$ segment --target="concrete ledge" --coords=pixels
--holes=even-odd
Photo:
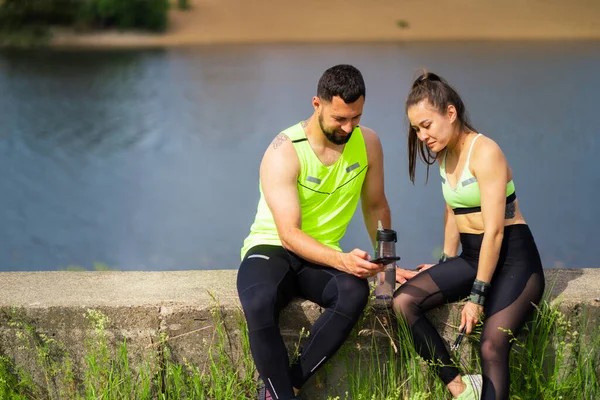
[[[147,355],[148,351],[157,345],[161,333],[167,333],[175,360],[186,360],[203,366],[206,360],[206,343],[211,341],[213,333],[211,313],[218,301],[227,327],[234,339],[239,336],[240,308],[235,285],[237,270],[221,270],[216,271],[148,272],[0,272],[0,354],[5,354],[30,371],[36,371],[34,355],[20,349],[15,327],[10,325],[13,310],[40,332],[64,344],[69,350],[77,368],[83,361],[86,337],[90,336],[89,321],[83,316],[89,308],[101,311],[111,320],[107,329],[111,345],[116,346],[126,338],[133,364]],[[585,306],[590,317],[600,321],[600,275],[600,269],[546,269],[547,291],[553,300],[560,296],[563,311],[568,314]],[[281,318],[281,329],[287,344],[291,347],[298,341],[301,327],[308,328],[321,313],[321,308],[311,302],[296,300],[285,309]],[[447,339],[453,338],[459,309],[455,303],[432,311],[429,316],[436,326],[444,332]],[[308,387],[306,392],[315,391],[311,398],[321,397],[317,389]],[[336,364],[335,358],[329,363]],[[43,378],[39,374],[35,380]]]

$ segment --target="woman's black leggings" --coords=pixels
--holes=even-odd
[[[481,354],[483,382],[482,399],[503,400],[509,398],[509,353],[512,335],[516,336],[543,295],[545,283],[540,257],[532,235],[527,225],[520,224],[505,227],[503,240],[498,263],[491,282],[491,287],[484,308],[485,317],[481,339]],[[439,361],[437,371],[443,382],[448,385],[460,372],[453,364],[442,339],[431,323],[425,316],[426,312],[442,304],[461,300],[469,296],[473,282],[476,276],[478,259],[483,235],[461,233],[462,252],[460,256],[435,266],[419,274],[400,287],[395,293],[394,308],[397,314],[403,315],[410,327],[417,350],[424,359],[432,361]]]
[[[279,246],[261,245],[249,250],[240,266],[237,278],[237,289],[247,322],[251,351],[258,371],[274,399],[289,399],[293,397],[293,387],[300,388],[313,373],[339,349],[351,331],[367,303],[369,292],[368,281],[335,269],[312,264]],[[310,330],[309,335],[300,352],[300,357],[290,366],[287,351],[278,326],[279,312],[295,296],[304,298],[316,303],[325,309]]]

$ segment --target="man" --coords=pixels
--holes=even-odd
[[[283,131],[275,138],[264,154],[260,168],[260,185],[261,195],[255,220],[242,249],[242,262],[238,271],[237,288],[248,326],[251,352],[264,385],[259,392],[259,399],[292,399],[309,377],[339,349],[351,331],[367,303],[369,292],[367,278],[382,270],[382,266],[368,262],[370,253],[357,248],[346,254],[339,245],[360,198],[367,230],[374,244],[379,220],[385,227],[390,228],[390,210],[384,193],[383,154],[379,138],[371,129],[358,126],[365,102],[365,86],[361,73],[351,65],[338,65],[326,70],[318,82],[317,95],[311,100],[315,111],[310,118]],[[287,352],[278,327],[279,312],[296,295],[318,304],[326,310],[313,325],[297,361],[290,367]],[[413,277],[413,272],[401,270],[398,274],[401,280]]]

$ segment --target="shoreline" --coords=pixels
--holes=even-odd
[[[249,44],[352,43],[394,43],[456,41],[555,41],[564,40],[593,41],[600,40],[600,1],[593,3],[587,0],[507,0],[501,4],[486,0],[374,0],[368,3],[363,0],[305,0],[301,3],[290,0],[190,0],[190,10],[181,11],[173,4],[169,13],[169,27],[164,34],[150,34],[135,32],[122,33],[113,31],[79,34],[67,29],[56,30],[49,46],[55,48],[128,48],[181,47],[197,45]]]
[[[407,39],[377,38],[361,40],[357,39],[322,39],[309,41],[305,40],[281,39],[253,39],[209,40],[194,39],[186,40],[166,40],[159,38],[147,38],[142,35],[130,33],[102,33],[90,35],[67,35],[61,34],[54,37],[55,39],[49,43],[48,47],[54,49],[99,49],[124,49],[185,48],[200,46],[272,45],[345,45],[384,44],[441,43],[445,42],[450,43],[541,43],[564,42],[600,42],[600,35],[587,37],[464,37],[450,38],[446,37],[418,38]]]

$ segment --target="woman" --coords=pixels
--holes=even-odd
[[[413,84],[406,102],[406,112],[410,123],[408,140],[410,180],[414,183],[417,153],[429,168],[436,160],[440,169],[443,195],[446,201],[444,224],[444,253],[438,265],[424,264],[419,266],[420,273],[399,288],[394,295],[394,310],[408,322],[418,351],[426,360],[438,361],[437,373],[456,399],[476,398],[470,380],[461,376],[458,369],[454,367],[441,337],[425,316],[425,312],[442,304],[469,298],[462,310],[460,329],[464,327],[469,335],[477,322],[485,315],[481,337],[482,387],[482,399],[509,399],[509,353],[512,335],[516,335],[543,294],[545,283],[540,257],[532,235],[520,211],[511,170],[500,147],[491,139],[475,131],[468,119],[465,107],[459,95],[445,80],[433,73],[423,73]],[[457,256],[459,244],[463,252]]]

